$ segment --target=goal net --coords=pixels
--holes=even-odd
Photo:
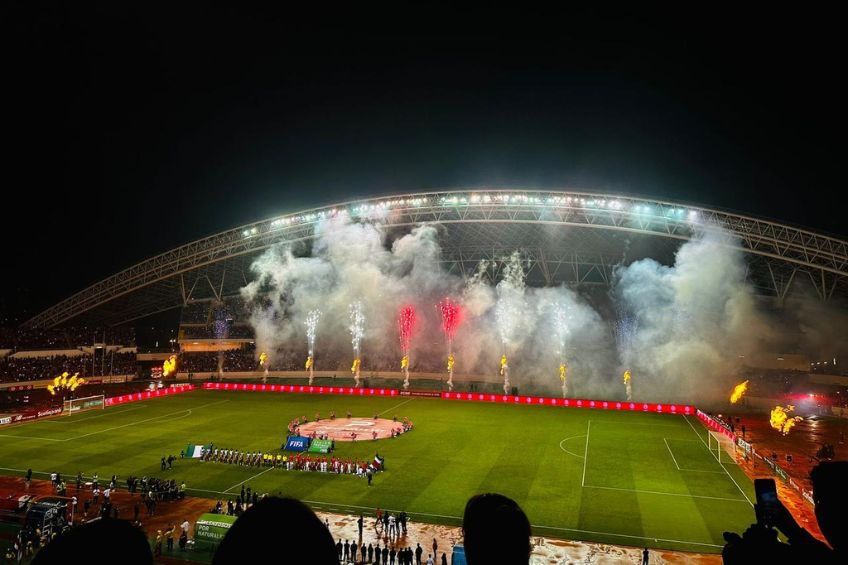
[[[736,463],[736,446],[733,440],[723,433],[710,430],[708,436],[708,447],[713,456],[721,463],[723,462]]]
[[[63,401],[63,414],[70,415],[82,411],[105,408],[105,395],[98,395]]]

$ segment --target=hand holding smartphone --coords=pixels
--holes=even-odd
[[[778,500],[776,486],[774,479],[766,478],[768,479],[755,479],[754,484],[757,503],[756,506],[756,513],[757,523],[769,527],[775,525],[775,520],[777,516],[778,508],[780,504]]]

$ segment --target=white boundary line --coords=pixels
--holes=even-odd
[[[133,406],[124,410],[120,410],[109,412],[103,411],[104,413],[99,415],[76,419],[67,417],[63,418],[46,418],[29,422],[27,424],[43,423],[47,423],[65,425],[76,424],[85,421],[123,413],[136,410],[147,407],[147,404],[142,406]]]
[[[718,548],[723,546],[709,543],[644,536],[638,536],[608,532],[603,532],[571,528],[531,524],[536,528],[560,531],[567,531],[590,534],[633,539],[649,540],[698,546]],[[304,503],[324,506],[328,507],[335,506],[365,510],[373,510],[373,506],[365,506],[317,501],[302,499]],[[461,521],[462,517],[456,516],[413,511],[408,514],[440,518],[447,518]],[[187,488],[188,491],[228,495],[233,493],[206,489]],[[22,469],[0,467],[0,470],[9,471],[26,472]],[[33,471],[34,474],[49,476],[49,472]],[[391,512],[400,512],[400,510],[386,509]],[[264,473],[275,468],[271,467],[259,474]],[[69,472],[62,475],[72,476]]]
[[[379,416],[381,416],[386,413],[392,410],[394,410],[407,403],[411,401],[413,399],[411,398],[408,399],[384,411],[377,414]]]
[[[588,420],[587,429],[584,457],[583,473],[582,474],[581,486],[585,486],[585,482],[586,468],[588,457],[588,453],[589,437],[591,424],[591,420]]]
[[[81,435],[63,439],[47,438],[31,436],[15,435],[0,435],[0,437],[41,440],[45,441],[62,442],[73,441],[99,434],[141,424],[155,420],[165,418],[179,414],[188,413],[180,417],[186,417],[191,415],[193,409],[197,409],[225,403],[230,401],[228,398],[227,400],[219,401],[198,406],[191,409],[186,409],[150,418],[96,431]]]
[[[695,469],[689,469],[681,468],[677,462],[672,450],[668,442],[668,438],[663,438],[664,441],[679,471],[692,472],[697,472],[719,474],[723,474],[723,471],[718,471]],[[674,438],[670,438],[674,441],[678,441],[693,442],[697,443],[697,440],[680,439]]]
[[[719,465],[721,466],[725,473],[731,480],[737,488],[743,495],[748,503],[753,507],[754,505],[747,496],[747,495],[736,481],[730,474],[719,459]],[[683,417],[689,425],[692,430],[698,437],[705,446],[709,451],[709,447],[685,415]]]
[[[582,488],[598,489],[649,494],[690,498],[717,500],[736,502],[748,502],[747,499],[720,497],[717,497],[701,495],[673,493],[635,489],[630,489],[614,487],[587,485]]]
[[[724,546],[702,542],[696,542],[646,536],[639,536],[624,534],[586,530],[564,527],[549,526],[537,524],[532,524],[532,527],[536,528],[561,531],[566,531],[623,538],[631,539],[650,540],[657,542],[664,542],[716,548],[720,548]],[[373,510],[372,506],[366,506],[316,501],[303,499],[301,502],[328,507],[328,511],[333,511],[332,505],[350,509],[356,509]],[[456,516],[413,511],[408,514],[415,516],[415,515],[439,518],[446,518],[461,521],[462,517]],[[199,492],[209,492],[219,494],[232,494],[219,491],[215,491],[190,488],[186,490],[193,490]],[[399,512],[401,510],[385,509],[390,512]]]
[[[662,438],[665,444],[678,471],[682,470],[679,465],[670,447],[666,438]]]
[[[224,495],[230,492],[229,491],[253,479],[258,477],[271,470],[276,468],[272,466],[273,467],[269,467],[263,471],[252,476],[230,487],[224,491]],[[208,491],[211,492],[213,491]]]

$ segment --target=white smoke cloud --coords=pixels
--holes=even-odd
[[[616,291],[620,307],[635,318],[635,331],[632,347],[622,361],[633,370],[633,384],[635,398],[656,398],[659,390],[666,399],[692,399],[708,391],[724,392],[718,384],[734,373],[739,355],[749,354],[770,338],[769,326],[764,315],[757,309],[752,291],[745,279],[745,266],[741,251],[734,247],[730,235],[711,229],[682,245],[676,254],[674,266],[664,266],[651,259],[637,261],[617,271]]]
[[[318,308],[323,312],[316,334],[316,369],[348,374],[352,357],[348,312],[350,303],[361,300],[367,321],[362,346],[362,373],[400,370],[397,318],[401,306],[411,303],[417,310],[417,322],[410,353],[412,375],[417,371],[446,373],[447,348],[436,304],[448,296],[463,306],[465,316],[454,340],[457,374],[472,373],[496,382],[500,356],[506,342],[512,384],[527,393],[558,394],[560,386],[559,363],[568,365],[569,396],[616,399],[625,396],[620,374],[625,365],[632,368],[635,400],[693,400],[697,395],[716,388],[714,382],[731,374],[738,355],[745,355],[770,337],[767,320],[757,309],[751,289],[746,283],[744,259],[727,234],[715,230],[699,235],[681,246],[671,267],[646,258],[616,270],[615,307],[632,315],[637,323],[631,347],[618,356],[610,325],[587,300],[570,288],[536,288],[524,286],[524,263],[517,253],[493,263],[482,263],[471,277],[447,272],[442,264],[438,225],[420,225],[401,235],[387,233],[379,218],[356,222],[343,214],[319,225],[311,249],[283,246],[269,250],[253,263],[255,279],[241,291],[251,308],[258,350],[268,352],[274,369],[275,360],[295,358],[301,370],[307,354],[305,319],[309,311]],[[567,312],[565,335],[555,314],[558,309]],[[500,264],[500,276],[490,280]]]

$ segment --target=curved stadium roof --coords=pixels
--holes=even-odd
[[[528,281],[532,284],[611,284],[613,267],[621,261],[652,257],[667,263],[680,243],[691,238],[696,230],[719,226],[733,234],[748,260],[748,279],[760,293],[783,300],[800,279],[810,282],[822,300],[848,293],[848,241],[771,221],[710,209],[655,200],[596,193],[564,191],[476,189],[419,193],[352,201],[280,216],[225,231],[184,245],[141,262],[76,293],[25,322],[26,327],[49,327],[64,324],[116,325],[182,306],[191,299],[232,295],[250,280],[250,262],[264,250],[278,243],[301,243],[307,250],[320,220],[345,213],[355,220],[378,220],[388,231],[403,231],[423,222],[442,225],[441,239],[445,269],[459,273],[472,273],[481,259],[498,259],[518,249],[529,259]]]

